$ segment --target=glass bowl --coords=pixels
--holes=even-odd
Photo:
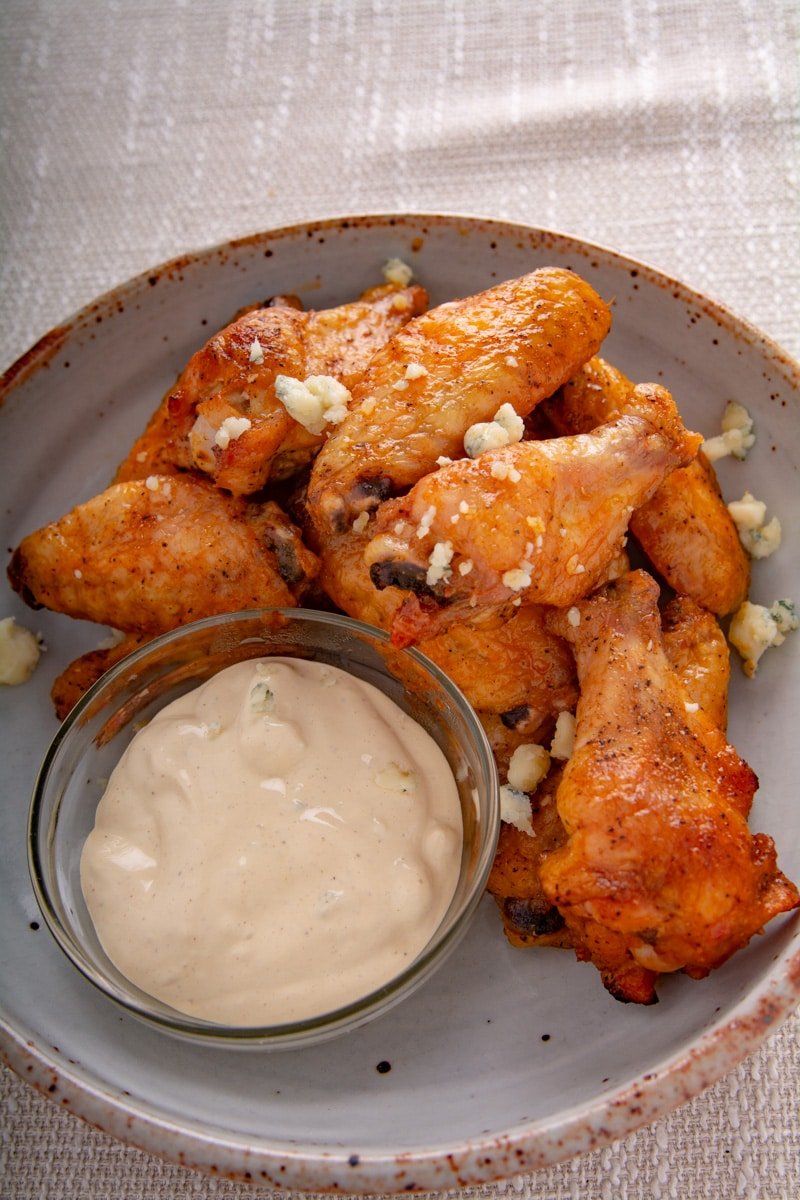
[[[154,639],[109,670],[83,697],[64,722],[48,749],[36,783],[30,812],[28,850],[31,879],[45,921],[67,957],[102,992],[137,1017],[168,1033],[205,1044],[295,1048],[347,1032],[387,1011],[426,981],[441,965],[462,938],[483,893],[494,856],[499,828],[499,791],[494,761],[484,732],[468,701],[439,669],[414,649],[396,650],[382,631],[341,615],[303,609],[279,609],[228,614],[205,619]],[[118,971],[101,946],[85,903],[80,882],[81,852],[109,775],[138,729],[160,709],[227,666],[247,659],[277,655],[314,660],[338,667],[380,689],[433,737],[448,761],[457,785],[462,812],[463,838],[459,877],[452,901],[437,929],[413,962],[389,982],[352,1003],[314,1017],[273,1026],[231,1026],[183,1014],[141,990]]]

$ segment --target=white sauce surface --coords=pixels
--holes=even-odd
[[[424,948],[450,903],[459,874],[463,830],[458,793],[448,762],[432,738],[376,688],[334,667],[300,659],[268,658],[235,664],[163,709],[135,737],[112,774],[81,857],[81,886],[101,943],[121,972],[145,991],[184,1013],[237,1026],[279,1023],[315,1016],[357,999],[393,978]]]

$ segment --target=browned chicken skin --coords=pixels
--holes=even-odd
[[[547,629],[544,609],[537,605],[475,615],[418,644],[418,649],[439,666],[465,694],[474,707],[496,714],[525,707],[528,717],[538,721],[573,705],[577,694],[573,659],[567,644]],[[320,583],[329,597],[348,615],[388,630],[405,594],[396,588],[375,589],[363,556],[368,536],[352,533],[332,538],[321,554]]]
[[[362,511],[375,509],[379,502],[412,486],[435,467],[440,456],[461,456],[466,429],[475,422],[489,421],[506,401],[522,416],[574,374],[597,349],[610,326],[609,309],[589,285],[569,271],[546,268],[465,299],[444,304],[416,318],[391,338],[372,360],[362,378],[353,387],[353,410],[322,449],[314,464],[309,492],[310,512],[320,537],[344,531]]]
[[[186,474],[116,484],[54,523],[24,538],[8,566],[11,585],[30,603],[126,631],[155,634],[201,617],[248,608],[296,605],[296,597],[281,573],[290,561],[296,587],[316,570],[316,559],[299,541],[289,550],[289,519],[224,495],[211,484]]]
[[[685,430],[669,393],[657,385],[640,385],[628,412],[589,434],[516,444],[455,462],[425,477],[404,497],[382,505],[374,525],[376,535],[364,553],[376,586],[395,585],[416,592],[393,617],[393,640],[400,645],[432,635],[474,608],[506,603],[517,597],[524,602],[567,606],[590,591],[605,575],[623,546],[631,512],[651,495],[669,471],[691,460],[701,439]],[[428,565],[435,562],[436,547],[446,547],[450,557],[441,578],[434,582]]]
[[[747,595],[751,563],[743,548],[735,526],[723,500],[713,467],[700,450],[693,462],[670,473],[650,499],[638,506],[631,518],[630,529],[659,574],[676,592],[688,595],[715,614],[724,615],[736,609]],[[562,387],[556,395],[544,402],[543,410],[559,434],[586,433],[626,411],[635,386],[622,372],[597,356],[584,365],[573,380]]]
[[[671,667],[683,685],[690,703],[697,703],[716,727],[724,733],[727,727],[728,690],[730,677],[730,653],[725,636],[716,618],[689,597],[680,595],[672,598],[665,607],[661,615],[663,649]]]
[[[112,646],[99,647],[80,656],[69,664],[56,678],[51,688],[50,694],[58,720],[64,720],[76,703],[93,684],[97,682],[106,671],[133,651],[151,640],[150,636],[129,634]]]
[[[698,978],[722,963],[776,915],[800,904],[797,890],[778,869],[772,839],[748,830],[747,816],[758,781],[702,708],[696,710],[664,654],[657,606],[658,586],[645,572],[635,572],[577,605],[580,616],[577,626],[558,613],[551,623],[574,646],[580,685],[575,746],[557,793],[558,810],[569,840],[541,863],[540,875],[545,894],[561,912],[580,958],[592,959],[614,996],[646,1003],[655,1000],[654,982],[659,974],[681,970]]]
[[[500,909],[507,938],[515,946],[556,945],[570,947],[570,935],[559,912],[546,898],[538,869],[545,855],[566,841],[566,834],[554,800],[562,772],[562,766],[555,762],[544,780],[530,797],[533,835],[503,822],[489,888]],[[730,667],[728,644],[715,617],[688,597],[675,596],[661,614],[663,650],[670,665],[684,687],[689,703],[697,703],[719,729],[725,731]],[[533,729],[521,709],[517,722],[509,722],[507,713],[501,718],[485,713],[480,714],[503,780],[506,776],[511,755],[520,744],[534,742],[549,745],[553,722]],[[574,709],[574,704],[567,702],[560,707]]]
[[[388,338],[425,307],[428,299],[423,288],[386,285],[366,292],[359,300],[328,310],[302,311],[286,304],[250,309],[214,336],[191,359],[118,470],[116,482],[187,469],[204,470],[219,486],[239,495],[257,492],[269,479],[284,478],[309,461],[326,435],[312,435],[294,420],[275,395],[275,379],[278,373],[302,380],[311,375],[331,375],[349,388],[363,371],[373,354]],[[217,440],[224,420],[247,418],[252,426],[223,446]]]
[[[574,705],[577,693],[573,659],[566,643],[547,627],[545,607],[534,605],[512,610],[512,615],[492,612],[470,622],[452,624],[442,633],[419,643],[417,648],[440,667],[466,695],[472,705],[485,713],[510,714],[535,725]]]
[[[656,570],[671,587],[690,596],[714,614],[723,616],[737,609],[747,595],[750,578],[750,561],[722,497],[716,475],[701,449],[693,462],[669,475],[653,497],[632,514],[630,529]]]

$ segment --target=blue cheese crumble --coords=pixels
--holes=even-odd
[[[349,390],[332,376],[322,375],[310,376],[303,381],[284,375],[277,375],[275,381],[275,390],[277,398],[284,406],[292,418],[314,435],[320,435],[327,424],[339,424],[346,418],[351,397]]]
[[[266,713],[271,711],[274,705],[274,694],[266,680],[259,680],[252,687],[249,694],[250,707],[255,712]]]
[[[503,573],[502,580],[503,585],[513,591],[520,591],[531,586],[532,580],[532,564],[527,564],[519,567],[511,569]]]
[[[410,794],[415,792],[417,788],[417,781],[414,771],[409,768],[403,767],[394,762],[390,762],[387,766],[377,772],[374,777],[376,784],[385,790],[402,794]]]
[[[551,756],[545,747],[537,743],[526,743],[519,746],[514,750],[509,763],[507,779],[510,786],[515,790],[528,793],[533,792],[549,771]]]
[[[253,426],[250,419],[246,417],[237,417],[231,416],[224,419],[214,435],[214,443],[222,450],[227,449],[231,442],[237,440]]]
[[[414,277],[413,269],[398,257],[394,257],[387,260],[384,264],[382,270],[382,274],[385,282],[403,287],[407,287]]]
[[[416,538],[421,539],[426,537],[430,530],[432,523],[436,516],[437,512],[436,506],[430,505],[426,510],[419,523],[416,530]]]
[[[532,825],[530,799],[526,793],[507,784],[500,787],[500,815],[503,822],[513,825],[522,832],[535,837]]]
[[[430,588],[443,579],[448,579],[453,572],[450,565],[455,550],[451,541],[436,542],[428,560],[429,564],[426,575],[426,583]]]
[[[497,449],[522,440],[525,424],[508,401],[499,408],[491,422],[478,422],[469,427],[464,436],[464,448],[467,455],[473,459],[488,450]]]
[[[0,685],[17,686],[26,682],[32,675],[37,665],[44,646],[41,637],[33,633],[25,627],[17,623],[14,617],[0,618]]]
[[[565,761],[569,759],[572,755],[574,747],[576,726],[576,718],[571,712],[564,710],[558,714],[555,730],[550,749],[551,757]]]
[[[732,619],[728,636],[730,642],[741,656],[745,673],[751,678],[755,675],[760,658],[769,647],[781,645],[789,633],[797,629],[800,624],[795,604],[786,598],[775,602],[770,608],[745,600]]]
[[[406,366],[405,377],[408,380],[416,380],[427,376],[429,372],[421,363],[415,362],[411,362]]]
[[[711,462],[730,455],[742,461],[755,443],[752,416],[744,406],[734,401],[728,401],[721,422],[722,433],[703,442],[702,449],[707,459]]]
[[[534,550],[534,543],[528,542],[525,548],[525,554],[518,567],[506,571],[502,576],[502,583],[512,591],[521,591],[531,586],[532,580],[533,564],[530,560]]]
[[[755,559],[761,559],[769,556],[779,548],[781,541],[781,523],[775,515],[768,523],[766,520],[767,508],[765,503],[756,499],[750,492],[745,492],[741,500],[729,502],[727,507],[736,527],[742,544],[749,555]]]

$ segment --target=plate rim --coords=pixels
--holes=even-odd
[[[666,1114],[706,1089],[750,1055],[800,1004],[800,945],[781,954],[767,977],[688,1046],[664,1058],[642,1077],[612,1092],[561,1111],[557,1117],[520,1125],[501,1134],[469,1138],[455,1146],[432,1145],[397,1154],[365,1153],[358,1156],[318,1150],[313,1153],[240,1135],[209,1133],[195,1119],[181,1122],[103,1088],[96,1079],[13,1026],[0,1005],[0,1058],[21,1078],[98,1129],[144,1151],[218,1177],[301,1191],[394,1192],[482,1185],[555,1164],[606,1145]],[[0,375],[0,410],[12,391],[43,365],[102,307],[115,305],[121,296],[147,293],[152,276],[169,276],[183,267],[265,242],[336,229],[460,223],[557,242],[642,274],[656,287],[668,286],[724,328],[741,335],[787,377],[790,387],[800,387],[800,363],[770,336],[725,305],[645,261],[574,234],[496,217],[445,211],[385,211],[310,218],[260,230],[182,252],[115,285],[89,301],[43,335]],[[783,921],[798,924],[798,914]]]
[[[652,277],[651,281],[677,289],[695,303],[700,302],[708,315],[728,326],[736,326],[753,342],[759,342],[800,384],[800,355],[796,358],[775,339],[729,306],[644,259],[620,251],[606,244],[558,229],[474,213],[451,210],[404,209],[400,210],[380,210],[370,213],[345,212],[339,215],[314,217],[262,229],[185,250],[112,285],[70,313],[44,333],[0,373],[0,408],[10,390],[55,354],[78,323],[87,319],[100,307],[108,307],[115,303],[120,293],[133,292],[156,276],[168,275],[191,262],[256,244],[265,238],[276,239],[305,230],[316,232],[337,227],[343,229],[384,222],[391,228],[406,222],[421,221],[444,223],[463,220],[466,224],[495,226],[504,230],[518,230],[523,236],[540,235],[598,253]]]

